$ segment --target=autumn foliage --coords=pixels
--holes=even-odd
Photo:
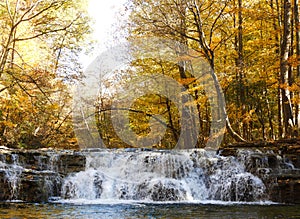
[[[220,130],[212,130],[212,109],[216,107],[221,120],[225,119],[226,131],[224,143],[239,141],[275,140],[285,138],[298,137],[299,121],[300,33],[298,0],[270,0],[264,1],[254,0],[215,0],[211,1],[189,0],[127,0],[126,9],[130,15],[126,25],[122,26],[129,42],[139,39],[154,37],[172,40],[185,46],[178,49],[176,62],[170,63],[158,55],[142,59],[138,53],[131,53],[132,60],[127,67],[110,74],[111,78],[105,81],[106,90],[116,90],[124,86],[129,86],[134,78],[151,74],[160,74],[173,78],[185,88],[181,95],[191,94],[193,101],[183,102],[185,106],[196,105],[197,110],[190,108],[190,112],[196,115],[199,120],[199,124],[192,120],[180,121],[180,111],[171,100],[164,96],[153,94],[142,95],[127,109],[113,109],[114,91],[109,94],[100,93],[95,105],[95,117],[100,135],[107,147],[128,147],[114,131],[111,114],[113,110],[127,110],[129,114],[129,127],[124,127],[124,132],[129,128],[142,138],[151,132],[151,117],[156,116],[155,121],[167,129],[159,144],[152,147],[173,148],[179,139],[181,126],[191,127],[199,125],[199,130],[197,147],[203,147],[211,137],[217,142],[222,134]],[[70,86],[81,77],[81,70],[78,55],[90,30],[88,24],[89,19],[86,15],[86,5],[84,1],[48,0],[42,1],[8,0],[0,2],[0,143],[16,147],[54,147],[68,145],[75,141],[71,118],[72,109],[71,104],[72,97],[69,91]],[[206,91],[199,81],[205,81],[205,78],[195,78],[190,57],[203,57],[212,69],[209,76],[214,80],[217,95],[224,94],[226,102],[214,107]],[[191,132],[187,139],[195,134]]]
[[[285,138],[298,137],[299,125],[299,83],[300,71],[299,58],[300,54],[299,7],[297,0],[285,0],[281,1],[271,0],[264,1],[228,0],[221,1],[177,0],[133,0],[128,2],[127,7],[130,12],[130,18],[126,27],[129,34],[128,40],[134,40],[138,38],[156,37],[172,39],[181,43],[194,51],[193,56],[204,57],[210,65],[219,81],[226,100],[226,109],[220,109],[227,117],[226,122],[227,132],[224,143],[239,141],[275,140]],[[136,75],[152,74],[165,74],[175,79],[187,88],[197,104],[200,126],[198,147],[203,146],[209,135],[211,124],[211,118],[209,101],[203,88],[192,82],[194,75],[188,69],[189,59],[179,59],[185,55],[179,55],[178,63],[174,65],[163,61],[157,56],[152,59],[141,60],[137,55],[135,59],[131,63],[131,67]],[[131,108],[131,123],[136,133],[142,135],[147,135],[149,127],[147,125],[150,115],[160,114],[164,117],[168,128],[162,144],[168,148],[173,146],[180,129],[178,114],[172,105],[163,97],[154,95],[140,97]],[[104,111],[99,114],[106,119]],[[111,135],[110,141],[115,138]],[[138,114],[133,110],[139,110]],[[100,127],[106,124],[102,122]],[[101,132],[105,132],[103,128]]]
[[[80,77],[80,71],[78,59],[78,55],[83,42],[89,32],[88,20],[85,1],[46,0],[42,1],[8,0],[0,2],[0,25],[1,29],[0,42],[0,145],[4,144],[12,147],[27,148],[54,147],[73,147],[76,142],[72,128],[71,114],[72,110],[71,105],[70,85]]]

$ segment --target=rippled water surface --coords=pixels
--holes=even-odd
[[[4,219],[11,218],[17,219],[21,218],[25,218],[29,219],[34,218],[106,218],[104,219],[114,218],[118,219],[125,218],[181,218],[200,218],[223,219],[229,219],[233,218],[242,219],[265,219],[300,218],[300,205],[264,205],[254,204],[250,205],[230,203],[232,204],[214,204],[210,203],[192,204],[190,203],[186,204],[182,203],[178,204],[171,203],[167,204],[141,203],[135,203],[91,204],[69,203],[34,204],[19,203],[0,203],[0,218]]]

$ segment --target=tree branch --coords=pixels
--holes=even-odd
[[[115,110],[117,111],[121,110],[119,111],[127,111],[136,113],[143,114],[145,115],[153,118],[158,122],[164,126],[171,129],[171,130],[176,132],[179,136],[180,133],[173,127],[167,124],[156,116],[152,114],[144,112],[144,111],[132,109],[130,108],[110,108],[106,109],[102,109],[99,111],[98,111],[99,113],[109,111]],[[89,117],[95,115],[95,113],[92,114],[87,117]]]

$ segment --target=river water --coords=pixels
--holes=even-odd
[[[291,205],[261,204],[221,203],[162,203],[114,203],[82,204],[78,203],[61,203],[39,204],[13,203],[0,203],[0,218],[5,219],[11,218],[15,219],[28,218],[26,219],[41,218],[80,218],[84,219],[91,218],[118,219],[127,218],[168,218],[172,219],[191,218],[220,219],[284,219],[300,218],[300,205]]]

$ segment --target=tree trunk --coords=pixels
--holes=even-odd
[[[271,0],[270,5],[272,11],[273,17],[273,25],[275,34],[276,48],[276,53],[280,58],[280,53],[281,31],[281,25],[282,21],[281,17],[279,1],[277,0],[275,0],[275,6],[273,0]],[[283,121],[282,102],[281,87],[280,89],[281,84],[280,77],[280,72],[278,75],[278,80],[277,99],[277,103],[278,113],[277,117],[278,125],[278,137],[281,138],[283,137]]]
[[[238,30],[237,43],[237,48],[236,48],[238,56],[236,61],[236,65],[238,70],[238,77],[237,75],[239,86],[238,91],[239,97],[239,101],[238,105],[242,108],[242,116],[244,117],[246,114],[246,98],[244,82],[244,77],[245,79],[244,73],[244,69],[243,40],[243,17],[242,12],[243,8],[242,4],[242,0],[238,0]],[[244,120],[242,123],[242,129],[243,137],[248,140],[248,129],[247,125]]]
[[[299,78],[300,76],[300,39],[300,35],[299,10],[299,4],[298,0],[294,0],[294,20],[295,26],[296,44],[296,48],[297,62],[296,73],[296,77]],[[295,125],[298,129],[299,125],[298,117],[299,115],[299,100],[298,100],[295,105]],[[299,99],[299,92],[295,92],[298,97],[297,99]],[[298,134],[299,133],[295,133],[296,137]]]
[[[281,91],[282,98],[281,96],[282,102],[281,107],[282,107],[284,127],[284,137],[287,137],[291,135],[291,128],[294,124],[292,109],[291,100],[291,94],[288,86],[291,79],[291,75],[289,73],[289,62],[288,64],[289,55],[291,44],[291,4],[290,0],[284,0],[284,6],[283,29],[283,35],[281,45],[280,73]]]
[[[223,96],[222,90],[219,83],[217,76],[215,72],[215,66],[214,51],[210,48],[209,43],[208,43],[204,33],[202,20],[201,17],[201,13],[198,8],[197,5],[194,5],[195,9],[196,10],[191,12],[194,14],[194,20],[197,27],[197,31],[199,35],[199,41],[198,39],[199,46],[203,51],[205,57],[209,63],[211,68],[211,69],[210,73],[213,80],[216,91],[219,98],[219,104],[220,116],[222,119],[225,118],[227,131],[229,132],[229,133],[236,141],[241,142],[246,142],[246,140],[233,130],[229,119],[228,116],[225,104],[220,97]]]

